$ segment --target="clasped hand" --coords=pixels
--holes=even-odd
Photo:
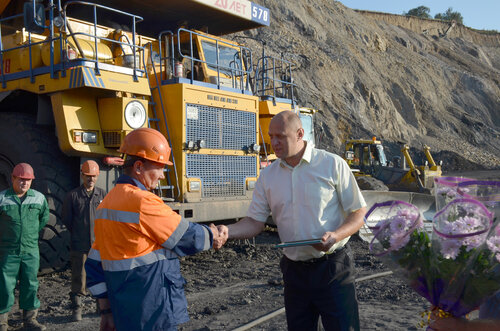
[[[229,234],[228,227],[224,225],[219,225],[216,227],[213,223],[209,225],[213,235],[213,248],[216,250],[220,249],[226,242]]]

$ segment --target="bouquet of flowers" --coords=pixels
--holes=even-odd
[[[457,317],[462,316],[479,307],[480,303],[500,289],[500,273],[496,277],[487,272],[489,268],[500,267],[497,261],[491,259],[491,253],[485,243],[492,224],[492,214],[478,201],[471,199],[455,199],[433,217],[434,227],[431,245],[433,273],[439,276],[433,279],[433,299],[431,303],[435,306]],[[491,283],[492,279],[496,284]]]
[[[457,185],[457,193],[464,198],[473,199],[482,202],[489,211],[495,214],[496,210],[496,217],[500,216],[500,181],[478,181],[472,180],[474,181],[465,181]]]
[[[436,203],[436,210],[438,211],[445,207],[446,205],[454,199],[460,197],[458,190],[458,185],[461,183],[465,183],[474,179],[462,177],[435,177],[434,180],[434,192]],[[468,190],[468,188],[464,187],[461,193],[466,193]]]
[[[416,206],[400,201],[389,201],[373,205],[366,216],[367,220],[378,220],[377,226],[370,228],[375,236],[370,244],[371,252],[382,259],[388,266],[402,276],[415,291],[425,298],[434,306],[452,316],[460,317],[477,308],[480,303],[500,289],[500,234],[492,230],[492,214],[478,201],[471,199],[455,199],[434,216],[432,240],[424,230],[421,216]]]
[[[366,219],[378,220],[376,226],[370,228],[374,235],[370,245],[370,251],[376,256],[380,258],[397,274],[408,281],[410,286],[422,296],[429,300],[431,299],[428,281],[430,273],[430,265],[429,261],[430,251],[430,240],[428,234],[424,231],[423,218],[417,207],[411,204],[401,201],[389,201],[374,204],[367,214]]]

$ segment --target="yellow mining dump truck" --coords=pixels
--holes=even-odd
[[[345,141],[345,155],[344,157],[356,176],[370,176],[381,181],[391,189],[412,191],[419,192],[428,192],[432,187],[434,182],[434,178],[441,176],[441,165],[436,164],[431,154],[429,146],[424,146],[424,151],[427,161],[424,165],[416,166],[409,153],[409,149],[408,145],[404,144],[401,150],[403,157],[402,159],[398,156],[391,160],[387,160],[381,141],[374,137],[371,139],[350,139]]]
[[[263,46],[261,57],[256,61],[254,74],[251,78],[254,92],[259,98],[259,124],[261,133],[259,137],[259,141],[261,160],[261,167],[264,167],[276,159],[274,152],[271,147],[268,129],[272,117],[282,111],[288,110],[296,112],[299,116],[302,122],[305,133],[304,139],[314,145],[316,139],[314,129],[314,116],[317,110],[310,108],[298,106],[295,97],[296,86],[292,74],[295,67],[294,63],[286,59],[282,56],[278,58],[273,56],[267,55]]]
[[[46,195],[51,209],[50,222],[42,232],[40,246],[42,271],[65,266],[69,256],[69,234],[60,222],[62,203],[66,192],[79,184],[79,166],[88,159],[95,159],[102,166],[98,186],[109,190],[118,176],[123,160],[117,150],[127,133],[136,128],[149,126],[159,130],[167,137],[173,149],[173,166],[166,169],[167,177],[157,192],[172,208],[191,221],[208,221],[241,217],[245,215],[259,171],[259,97],[252,91],[251,74],[253,70],[251,52],[242,45],[214,36],[269,25],[269,10],[246,0],[171,0],[167,1],[119,0],[105,0],[94,3],[79,1],[10,1],[0,3],[0,64],[0,189],[8,187],[13,166],[20,162],[29,162],[35,170],[36,178],[33,187]]]

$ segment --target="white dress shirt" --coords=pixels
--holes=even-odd
[[[322,150],[316,149],[306,143],[306,149],[298,165],[294,167],[289,166],[284,160],[279,159],[261,171],[253,195],[253,199],[246,216],[264,223],[271,212],[282,242],[321,238],[325,232],[335,230],[344,222],[346,215],[367,205],[366,204],[348,164],[339,156]],[[290,260],[301,261],[320,257],[326,254],[310,246],[284,247],[284,253]],[[328,253],[345,245],[350,238],[346,238],[333,246]]]

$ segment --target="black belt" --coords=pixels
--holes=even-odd
[[[326,254],[319,258],[313,258],[308,260],[300,261],[296,261],[292,260],[285,256],[285,258],[289,261],[296,264],[305,265],[309,265],[318,263],[326,261],[334,258],[339,254],[343,252],[347,247],[347,243],[346,245],[337,249],[331,253],[330,254]]]

